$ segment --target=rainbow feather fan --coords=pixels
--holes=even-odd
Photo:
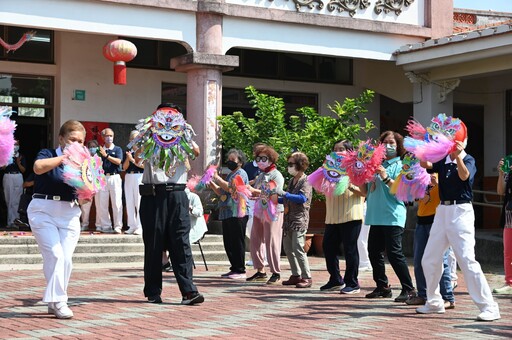
[[[259,217],[263,221],[269,223],[277,220],[277,203],[273,200],[277,197],[276,190],[276,184],[273,180],[262,184],[261,188],[260,186],[261,193],[255,203],[254,210],[254,216]]]
[[[64,168],[63,170],[64,182],[69,185],[75,188],[78,199],[85,199],[89,200],[93,198],[96,193],[105,188],[106,182],[101,160],[97,155],[91,156],[88,149],[82,145],[75,142],[64,149],[64,153],[67,157],[63,161]]]
[[[230,184],[230,188],[231,196],[234,202],[236,202],[236,211],[233,211],[234,216],[243,217],[247,215],[247,201],[251,195],[249,190],[240,175],[235,175]]]
[[[344,168],[342,168],[341,163],[344,156],[340,153],[333,152],[327,155],[323,165],[308,176],[308,181],[315,190],[327,196],[337,196],[344,193],[349,184],[349,179]]]
[[[412,202],[417,199],[423,198],[427,188],[431,181],[430,176],[424,168],[420,166],[419,161],[413,154],[407,153],[402,160],[402,170],[395,180],[389,191],[396,196],[400,200],[406,202]]]
[[[14,155],[14,146],[15,142],[14,137],[14,132],[16,128],[16,123],[10,119],[11,113],[12,112],[8,107],[4,106],[5,107],[0,107],[0,167],[10,164]]]
[[[350,180],[354,185],[359,186],[372,181],[377,170],[385,157],[385,147],[382,143],[375,144],[369,139],[365,142],[361,142],[359,145],[358,150],[353,150],[348,152],[342,161],[342,167],[346,169],[347,174]]]
[[[192,176],[187,182],[187,186],[191,191],[195,192],[199,192],[207,188],[208,184],[212,181],[215,173],[218,167],[217,165],[210,165],[205,172],[200,178],[197,176]]]

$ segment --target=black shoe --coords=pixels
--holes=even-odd
[[[183,296],[181,304],[184,305],[191,305],[198,304],[204,302],[204,296],[201,294],[197,292],[190,292],[192,293],[187,293],[187,295],[185,296]]]
[[[321,291],[338,291],[344,288],[345,288],[345,283],[331,282],[330,280],[329,282],[322,286],[320,288]]]
[[[169,272],[173,271],[173,270],[172,266],[170,262],[166,262],[168,263],[162,265],[162,271],[165,272]]]
[[[266,281],[267,279],[267,274],[265,273],[260,272],[256,272],[255,274],[245,280],[249,282],[253,282]]]
[[[377,298],[391,298],[392,296],[392,291],[390,287],[389,286],[387,287],[377,287],[373,292],[366,295],[365,297],[370,299]]]
[[[269,280],[265,283],[268,284],[276,284],[280,282],[280,275],[281,274],[273,273]]]
[[[405,302],[408,300],[417,296],[417,293],[415,289],[408,291],[404,289],[403,288],[399,296],[395,298],[394,302]]]
[[[147,298],[149,303],[155,303],[157,304],[162,303],[162,299],[161,299],[160,295],[154,295],[156,296],[151,296]]]

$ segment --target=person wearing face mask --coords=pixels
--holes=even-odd
[[[123,215],[122,196],[122,180],[120,174],[121,164],[123,157],[123,150],[118,146],[114,145],[114,132],[111,128],[106,128],[100,132],[105,143],[105,146],[99,146],[99,154],[102,159],[107,184],[105,188],[97,193],[95,201],[96,213],[98,217],[96,225],[96,230],[105,233],[112,233],[112,221],[109,212],[109,200],[111,201],[113,216],[113,231],[118,234],[121,234],[123,225],[122,219]]]
[[[25,173],[26,168],[25,157],[22,156],[19,151],[19,141],[15,139],[14,152],[12,163],[3,168],[4,172],[3,182],[4,194],[7,207],[7,227],[17,229],[17,227],[14,222],[17,219],[19,219],[19,215],[18,211],[20,198],[23,193],[23,173]]]
[[[223,236],[223,241],[225,250],[231,265],[228,272],[220,276],[231,279],[246,279],[245,256],[245,241],[246,227],[248,219],[248,212],[246,209],[243,216],[239,216],[239,204],[247,204],[238,199],[236,192],[231,183],[236,176],[240,176],[245,184],[249,183],[247,173],[240,167],[245,163],[246,158],[243,152],[237,149],[230,149],[227,154],[227,160],[226,165],[230,171],[225,180],[216,172],[210,186],[220,198],[219,203],[219,218],[222,222]]]
[[[325,231],[323,241],[323,247],[327,271],[330,275],[329,280],[326,284],[320,287],[320,291],[338,291],[343,294],[355,294],[360,293],[360,286],[358,280],[359,254],[358,249],[358,239],[361,230],[363,217],[363,197],[360,189],[356,186],[350,184],[347,190],[342,194],[338,196],[326,196],[326,208]],[[348,141],[342,140],[335,143],[333,147],[333,151],[342,154],[353,149],[353,145]],[[339,262],[338,255],[341,243],[343,244],[346,266],[344,278],[340,274]]]
[[[89,221],[91,206],[92,208],[92,200],[80,205],[81,211],[81,231],[85,231],[89,230],[89,226],[90,220]],[[87,142],[87,147],[91,156],[97,155],[98,154],[99,146],[98,142],[95,140],[91,140]],[[99,216],[97,213],[96,216],[96,223],[97,225]]]
[[[287,192],[280,192],[279,202],[284,204],[283,239],[283,247],[290,264],[291,274],[288,280],[282,282],[283,285],[295,285],[296,288],[308,288],[312,286],[312,278],[307,255],[304,249],[306,234],[309,222],[309,212],[311,203],[312,189],[304,172],[309,165],[309,159],[303,152],[294,152],[288,158],[288,173],[293,177],[288,184]]]
[[[253,224],[251,232],[250,250],[256,273],[246,280],[250,282],[255,282],[266,281],[267,284],[278,284],[280,280],[280,255],[281,251],[283,215],[284,208],[282,204],[277,204],[277,216],[275,220],[269,222],[264,220],[261,216],[254,216]],[[275,193],[282,191],[284,183],[284,176],[276,169],[276,164],[279,154],[271,147],[267,145],[261,145],[257,147],[255,154],[255,159],[261,172],[255,180],[254,186],[247,186],[252,195],[257,200],[261,193],[261,189],[263,185],[267,185],[272,180],[276,186]],[[266,251],[268,265],[273,275],[268,279],[264,269],[264,251]],[[268,199],[273,199],[273,195]]]
[[[127,222],[129,229],[125,232],[127,234],[142,235],[142,227],[139,214],[139,210],[141,197],[139,191],[139,185],[142,184],[142,179],[144,168],[143,160],[139,163],[136,162],[134,156],[136,149],[135,145],[132,149],[125,152],[125,156],[122,167],[125,172],[124,183],[125,202],[126,206]],[[131,143],[138,134],[137,129],[130,132],[129,140]]]
[[[27,211],[33,235],[37,243],[43,259],[43,270],[47,285],[43,297],[43,302],[48,303],[48,313],[54,315],[60,319],[68,319],[73,317],[73,313],[67,304],[68,297],[67,293],[72,267],[72,257],[80,235],[80,209],[78,203],[83,204],[84,200],[78,202],[74,188],[63,182],[63,161],[67,156],[62,153],[65,146],[73,142],[83,145],[85,137],[85,129],[79,121],[69,120],[62,125],[59,132],[59,147],[55,149],[42,149],[36,157],[33,169],[35,175],[34,194]]]
[[[373,292],[366,295],[365,298],[392,298],[392,291],[385,273],[384,250],[392,267],[399,279],[402,287],[400,295],[395,298],[395,302],[403,302],[417,296],[402,248],[402,236],[405,228],[406,212],[405,204],[389,192],[395,178],[400,174],[402,166],[401,158],[406,152],[403,146],[403,138],[398,132],[386,131],[380,135],[379,141],[386,146],[386,158],[378,169],[372,182],[360,187],[361,192],[367,196],[367,209],[364,223],[370,225],[368,244],[369,255],[373,271],[373,278],[377,286]]]

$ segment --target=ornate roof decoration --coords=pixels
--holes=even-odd
[[[411,5],[414,1],[415,0],[378,0],[374,8],[375,14],[379,14],[384,11],[385,14],[390,13],[388,12],[392,11],[398,16],[402,13],[402,9]]]
[[[358,9],[365,10],[370,7],[371,3],[370,0],[286,0],[289,1],[293,1],[298,12],[304,7],[310,10],[316,9],[320,10],[324,8],[324,3],[327,2],[327,9],[331,12],[335,11],[342,12],[346,11],[352,18]],[[390,12],[394,12],[397,16],[401,14],[404,8],[410,6],[415,0],[378,0],[374,8],[375,13],[379,14],[383,12],[387,14]],[[271,2],[275,0],[267,0]]]

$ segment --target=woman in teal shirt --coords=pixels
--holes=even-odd
[[[392,298],[392,292],[385,272],[384,251],[386,251],[388,259],[400,281],[402,286],[402,292],[394,301],[399,302],[405,302],[408,298],[416,296],[416,291],[413,285],[405,257],[402,250],[402,236],[404,231],[406,216],[406,208],[404,202],[400,201],[390,192],[390,188],[401,170],[402,166],[401,157],[405,152],[403,145],[403,137],[398,133],[391,131],[383,132],[378,140],[386,146],[386,158],[375,175],[375,180],[359,188],[367,195],[367,207],[365,222],[371,226],[369,235],[368,244],[369,257],[373,268],[373,278],[377,286],[373,292],[366,295],[366,298]]]

